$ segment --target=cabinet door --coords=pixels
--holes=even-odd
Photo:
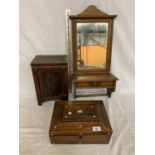
[[[67,77],[67,73],[66,69],[56,68],[52,69],[40,69],[38,72],[38,76],[40,88],[40,93],[41,97],[46,97],[46,98],[48,97],[61,96],[65,94],[66,94],[67,81],[66,83],[67,79],[65,78]]]

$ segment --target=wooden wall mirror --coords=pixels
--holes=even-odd
[[[73,51],[72,49],[73,57],[73,78],[74,92],[74,96],[76,96],[76,88],[96,88],[94,87],[101,88],[108,88],[108,90],[112,89],[112,87],[114,92],[115,83],[117,79],[117,78],[110,73],[111,56],[112,48],[113,25],[113,21],[116,16],[117,15],[109,15],[106,13],[99,10],[96,6],[92,5],[88,7],[83,12],[77,15],[71,15],[70,17],[72,25],[72,39]],[[112,78],[112,82],[107,83],[103,83],[104,80],[108,81]]]
[[[102,69],[106,69],[106,62],[107,50],[108,32],[108,23],[101,23],[97,22],[93,23],[92,22],[90,23],[77,23],[77,58],[76,63],[77,69],[78,71],[83,70],[89,70]]]
[[[84,12],[78,15],[70,16],[70,18],[72,21],[73,51],[73,61],[74,73],[77,74],[83,73],[82,74],[92,73],[96,72],[97,73],[101,73],[110,71],[111,53],[112,41],[113,23],[113,19],[117,16],[115,15],[109,15],[104,12],[99,11],[95,6],[89,6]]]

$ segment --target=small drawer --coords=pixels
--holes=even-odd
[[[83,135],[82,140],[81,138],[81,143],[86,144],[108,144],[110,140],[110,137],[112,136],[104,135]]]
[[[113,81],[92,81],[88,82],[77,82],[76,85],[78,87],[102,87],[109,86],[113,86]]]

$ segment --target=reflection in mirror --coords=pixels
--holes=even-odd
[[[107,47],[108,29],[108,23],[77,23],[77,46],[78,50],[77,55],[78,53],[77,59],[78,69],[105,69],[106,67],[106,61]]]

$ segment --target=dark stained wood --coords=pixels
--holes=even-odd
[[[47,65],[58,65],[56,64],[61,65],[67,65],[67,56],[65,55],[36,55],[32,61],[31,64],[32,66]]]
[[[32,70],[35,86],[36,93],[38,102],[38,106],[39,105],[43,104],[41,103],[48,100],[57,100],[68,99],[68,69],[67,65],[66,56],[48,56],[42,55],[44,56],[36,56],[33,60],[31,64]],[[60,59],[60,64],[59,61],[59,57]]]
[[[93,144],[98,143],[102,143],[106,144],[109,143],[112,134],[112,130],[108,117],[107,113],[104,106],[103,101],[56,101],[55,104],[53,113],[50,127],[49,131],[49,135],[51,142],[51,143],[60,144],[76,144],[80,143],[85,144],[89,143]],[[98,130],[94,129],[96,126]]]

